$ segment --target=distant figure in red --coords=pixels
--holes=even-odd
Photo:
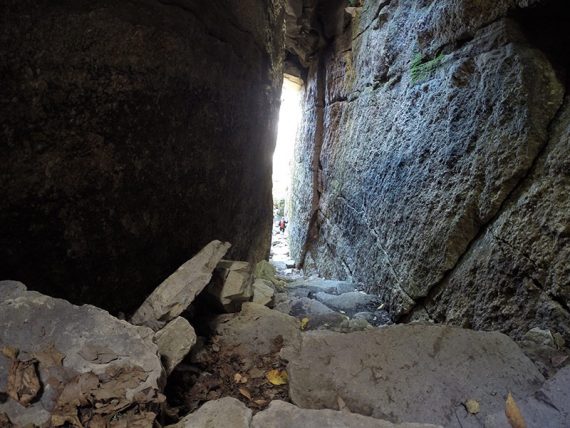
[[[283,216],[279,222],[279,228],[281,233],[284,234],[284,233],[286,226],[287,223],[284,217]]]

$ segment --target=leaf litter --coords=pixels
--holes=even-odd
[[[264,355],[245,355],[237,348],[225,346],[219,337],[213,336],[201,351],[197,352],[198,358],[190,357],[177,367],[170,377],[166,392],[169,408],[167,413],[171,415],[173,421],[196,410],[205,402],[229,396],[240,400],[255,413],[265,409],[274,400],[290,401],[288,393],[286,365],[279,355],[284,340],[280,337],[275,338],[271,353]]]

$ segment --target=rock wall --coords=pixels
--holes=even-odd
[[[283,64],[282,4],[276,0],[225,0],[216,2],[181,0],[87,1],[7,0],[0,3],[0,79],[0,278],[19,280],[41,291],[77,302],[89,302],[108,309],[127,311],[136,308],[152,289],[208,242],[215,238],[233,243],[229,258],[255,260],[268,256],[271,224],[271,158],[274,146]]]
[[[422,1],[376,0],[346,11],[354,14],[350,25],[312,63],[308,73],[304,108],[305,117],[296,152],[290,232],[293,255],[299,263],[325,276],[354,279],[381,297],[394,318],[402,320],[425,318],[481,329],[499,329],[517,337],[535,325],[554,330],[570,338],[570,233],[570,105],[566,99],[569,38],[563,28],[569,17],[563,1],[467,0]]]

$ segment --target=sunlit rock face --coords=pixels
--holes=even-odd
[[[290,232],[295,260],[323,275],[358,281],[381,297],[395,319],[427,318],[482,329],[499,329],[518,337],[533,326],[547,327],[570,338],[570,231],[569,107],[565,97],[568,37],[563,28],[568,16],[562,1],[392,1],[365,1],[363,7],[348,10],[355,16],[343,35],[336,38],[309,67],[305,96],[305,118],[296,152]]]
[[[109,1],[22,1],[1,3],[2,25],[0,31],[0,162],[0,278],[21,280],[31,288],[78,302],[89,302],[109,309],[126,311],[136,308],[152,289],[208,242],[216,238],[233,243],[229,258],[256,261],[268,255],[271,223],[271,165],[282,75],[283,12],[280,1],[229,0],[223,2],[172,0]]]

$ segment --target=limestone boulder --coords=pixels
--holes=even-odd
[[[22,284],[11,282],[0,282],[0,389],[10,397],[5,401],[0,399],[0,414],[5,413],[15,426],[42,425],[48,426],[100,424],[114,420],[127,425],[138,423],[142,426],[151,426],[161,403],[162,370],[157,346],[153,341],[153,331],[146,327],[139,327],[113,317],[105,311],[89,305],[75,306],[64,300],[52,298],[26,289]]]
[[[300,349],[283,349],[282,355],[288,362],[291,401],[299,407],[317,409],[339,409],[339,398],[351,412],[399,423],[418,421],[452,427],[464,427],[477,426],[478,420],[503,409],[507,391],[521,397],[535,393],[544,381],[543,376],[512,340],[503,334],[478,332],[451,327],[422,325],[393,326],[346,334],[327,332],[308,332],[303,334]],[[462,405],[468,400],[479,401],[481,410],[477,418],[467,413]]]
[[[192,303],[195,298],[206,286],[210,281],[214,270],[231,245],[216,240],[211,242],[196,255],[180,267],[151,293],[131,318],[131,322],[136,325],[145,325],[156,331],[160,330],[169,322],[178,316]]]
[[[273,301],[273,297],[275,293],[275,291],[270,281],[258,279],[253,283],[253,302],[259,304],[266,306],[270,306]]]
[[[185,318],[177,317],[160,330],[154,334],[154,342],[157,344],[159,353],[164,367],[167,374],[170,374],[174,369],[188,354],[196,343],[197,339],[196,333],[191,325]]]
[[[314,293],[321,292],[331,294],[336,294],[336,295],[355,291],[355,284],[348,281],[329,280],[320,278],[302,278],[287,284],[287,288],[296,288],[307,289]]]
[[[235,428],[250,428],[252,416],[252,411],[236,398],[226,397],[221,399],[207,402],[195,412],[187,416],[176,424],[167,426],[166,428],[216,428],[220,427]]]
[[[256,264],[254,275],[256,279],[263,279],[271,282],[275,287],[281,287],[285,286],[285,282],[277,278],[277,272],[275,267],[269,262],[265,260],[263,260]]]
[[[315,295],[316,299],[327,306],[335,310],[342,311],[351,315],[365,311],[375,311],[381,304],[381,300],[376,296],[370,295],[360,292],[353,291],[353,292],[344,293],[337,296],[326,293],[320,292]]]
[[[298,348],[300,341],[300,325],[298,319],[255,303],[245,303],[240,313],[219,316],[211,324],[213,331],[218,335],[225,346],[236,348],[246,354],[265,355],[276,351],[275,347],[288,346]]]
[[[298,427],[333,428],[438,428],[442,427],[430,424],[409,423],[395,424],[385,420],[377,419],[361,415],[348,412],[337,411],[328,409],[318,410],[303,409],[286,402],[280,401],[272,401],[268,409],[256,414],[252,422],[252,428],[287,428]]]
[[[253,274],[251,265],[247,262],[237,261],[222,260],[216,268],[212,279],[205,290],[217,303],[222,308],[228,312],[236,312],[240,310],[242,304],[252,298],[253,294]]]

